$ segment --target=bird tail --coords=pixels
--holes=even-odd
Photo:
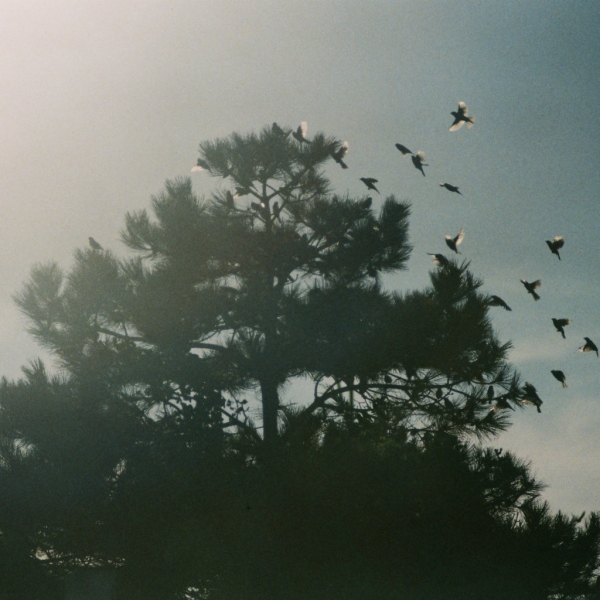
[[[567,388],[568,387],[565,381],[562,382],[562,387],[565,388]]]
[[[561,331],[561,332],[563,339],[566,339],[566,335],[565,335],[564,331]]]
[[[536,301],[540,299],[540,297],[536,292],[532,292],[532,294],[534,298],[535,301],[536,299]]]

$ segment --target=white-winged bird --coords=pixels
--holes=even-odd
[[[422,175],[425,176],[424,169],[423,171],[423,166],[428,166],[424,161],[426,158],[424,151],[418,151],[416,154],[411,156],[414,167],[421,171]]]
[[[557,255],[558,259],[561,260],[560,254],[558,250],[564,246],[564,240],[563,236],[555,236],[552,241],[546,239],[546,243],[552,253]]]
[[[537,280],[531,283],[525,280],[519,280],[522,282],[526,289],[528,293],[530,293],[536,301],[540,299],[540,296],[534,291],[537,289],[541,286],[541,280]]]
[[[455,131],[461,128],[466,121],[468,128],[472,127],[475,121],[475,116],[469,117],[467,114],[468,112],[466,104],[461,100],[458,105],[458,110],[450,113],[454,118],[454,120],[449,130],[450,132]]]
[[[552,375],[560,382],[561,382],[563,388],[567,388],[565,373],[560,370],[551,370]]]
[[[462,195],[458,187],[448,183],[440,183],[439,186],[445,188],[451,192],[453,192]]]
[[[566,339],[566,336],[563,328],[573,322],[572,321],[571,319],[562,318],[560,319],[552,318],[552,321],[557,331],[561,334],[564,339]]]
[[[397,143],[396,142],[395,146],[402,154],[403,156],[409,154],[414,154],[409,149],[401,144]]]
[[[491,295],[489,300],[488,301],[488,306],[494,306],[501,307],[508,311],[512,311],[512,310],[507,304],[507,303],[498,296],[495,295]]]
[[[93,237],[89,237],[88,239],[90,247],[94,250],[103,250],[103,248]]]
[[[441,267],[446,267],[450,264],[448,259],[442,254],[430,253],[426,253],[429,255],[433,257],[433,263]]]
[[[536,406],[538,413],[541,413],[541,404],[543,403],[537,392],[536,388],[530,383],[526,382],[524,386],[523,392],[521,397],[521,401],[523,402],[532,404]]]
[[[378,193],[380,193],[379,191],[374,184],[378,182],[378,180],[373,178],[365,178],[363,177],[359,179],[366,185],[368,189],[372,189]]]
[[[347,141],[344,141],[338,149],[331,153],[331,157],[344,169],[349,168],[343,160],[349,149],[349,145]]]
[[[300,143],[312,143],[306,139],[307,127],[307,122],[301,122],[296,131],[292,132],[292,136]]]
[[[598,356],[599,354],[597,346],[594,343],[590,338],[586,337],[583,338],[587,341],[584,345],[579,348],[579,351],[584,352],[595,352]]]
[[[453,238],[448,235],[445,236],[445,240],[448,247],[452,250],[458,254],[460,253],[458,250],[457,246],[461,244],[464,238],[464,231],[462,228],[459,233]]]

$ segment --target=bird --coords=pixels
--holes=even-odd
[[[458,254],[460,253],[458,250],[457,246],[461,244],[464,238],[464,231],[462,228],[459,233],[453,238],[447,234],[445,237],[446,243],[449,248]]]
[[[571,319],[562,318],[560,319],[552,318],[552,321],[557,331],[562,335],[563,339],[567,339],[563,328],[573,322],[572,321]]]
[[[281,208],[278,201],[275,201],[273,205],[273,212],[274,218],[275,218],[281,221],[280,217],[281,209]]]
[[[450,265],[449,261],[443,254],[427,253],[429,255],[434,257],[433,259],[433,263],[441,267],[446,267]]]
[[[567,387],[566,381],[566,377],[563,371],[559,370],[551,370],[552,375],[560,382],[561,382],[563,388]]]
[[[468,128],[472,127],[475,121],[475,116],[468,117],[467,114],[468,112],[466,104],[461,100],[458,105],[458,110],[450,113],[454,118],[454,121],[450,127],[449,131],[455,131],[459,129],[466,123]]]
[[[290,131],[286,132],[275,122],[273,122],[272,127],[272,132],[283,137],[287,137],[289,135]]]
[[[209,170],[209,166],[207,162],[200,158],[197,159],[197,163],[193,168],[192,166],[191,172],[198,172],[206,170]]]
[[[526,382],[524,386],[523,392],[521,398],[522,402],[530,403],[536,406],[538,413],[541,413],[541,405],[543,402],[539,396],[535,387],[530,383]]]
[[[402,154],[403,156],[409,154],[414,154],[409,149],[401,144],[397,143],[396,142],[395,146]]]
[[[347,164],[343,160],[349,149],[349,145],[347,141],[344,141],[338,149],[331,154],[332,158],[344,169],[348,168]]]
[[[561,260],[560,254],[558,250],[564,246],[564,240],[563,236],[555,236],[552,241],[546,239],[546,243],[552,253],[557,255],[558,259]]]
[[[307,127],[307,122],[301,122],[296,131],[292,132],[292,136],[300,143],[312,143],[306,139]]]
[[[439,186],[445,188],[451,192],[453,192],[462,195],[458,187],[448,183],[440,183]]]
[[[541,286],[541,280],[537,280],[531,283],[525,280],[519,280],[522,282],[526,289],[528,293],[530,293],[536,301],[540,299],[540,296],[534,291],[537,289]]]
[[[508,311],[512,311],[512,309],[507,305],[505,301],[500,298],[500,297],[495,295],[491,295],[489,300],[488,301],[488,305],[491,306],[497,306],[502,307],[506,310]]]
[[[496,399],[495,405],[490,408],[490,412],[499,412],[503,410],[515,410],[509,403],[507,399],[503,397],[500,397]]]
[[[422,175],[425,176],[424,169],[423,171],[423,166],[428,166],[424,161],[426,157],[424,151],[418,151],[416,154],[411,156],[414,167],[421,171]]]
[[[367,197],[359,202],[359,205],[361,208],[368,209],[371,207],[372,203],[372,199],[371,197]]]
[[[235,207],[234,198],[233,194],[228,190],[226,193],[225,199],[225,203],[228,209],[232,209]]]
[[[359,179],[368,187],[366,188],[374,190],[378,193],[380,193],[379,191],[374,184],[378,182],[378,180],[373,178],[365,178],[363,177]]]
[[[488,403],[492,404],[490,403],[493,401],[495,394],[494,387],[491,385],[488,387],[487,394]]]
[[[251,189],[249,187],[237,186],[235,188],[237,197],[238,196],[243,196],[247,195],[251,193]]]
[[[103,247],[92,237],[90,237],[88,238],[89,244],[93,250],[103,250]]]
[[[392,383],[392,379],[390,375],[386,374],[384,376],[384,381],[386,384],[390,384]]]
[[[587,341],[584,345],[579,348],[579,351],[584,352],[596,352],[597,356],[599,355],[598,349],[597,347],[591,339],[587,337],[583,338]]]

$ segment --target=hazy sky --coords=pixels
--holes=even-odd
[[[40,354],[11,299],[26,279],[33,263],[55,260],[68,269],[74,248],[85,246],[90,235],[119,254],[125,250],[118,240],[125,212],[148,206],[150,195],[160,192],[166,179],[189,175],[201,140],[257,129],[274,121],[291,127],[308,120],[308,137],[320,130],[350,142],[347,172],[332,164],[330,174],[338,192],[362,195],[365,190],[358,177],[377,177],[382,194],[412,201],[411,238],[415,248],[408,270],[391,279],[392,287],[405,290],[426,286],[431,265],[427,252],[447,252],[443,236],[466,229],[461,251],[489,292],[502,296],[514,310],[492,309],[499,337],[514,344],[511,359],[526,380],[533,382],[544,402],[541,416],[533,408],[516,414],[514,426],[494,443],[532,460],[536,474],[550,486],[545,494],[554,508],[574,512],[600,508],[600,359],[577,351],[586,335],[600,344],[600,144],[600,4],[596,1],[522,0],[518,2],[297,0],[80,1],[0,0],[0,196],[4,217],[0,222],[0,374],[17,377],[21,365]],[[465,101],[477,121],[473,129],[447,132],[459,99]],[[393,147],[396,142],[428,154],[425,178]],[[544,241],[558,234],[565,237],[561,263],[550,253]],[[192,174],[198,194],[208,193],[219,182],[202,174]],[[527,294],[520,280],[542,279],[539,303]],[[554,329],[550,317],[571,317],[564,341]],[[564,391],[549,369],[563,369],[569,386]],[[444,181],[460,186],[462,197],[438,187]]]

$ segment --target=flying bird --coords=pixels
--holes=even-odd
[[[599,355],[598,349],[597,347],[591,339],[587,337],[583,338],[587,341],[584,345],[579,348],[579,351],[584,352],[596,352],[597,356]]]
[[[450,265],[449,261],[443,254],[427,253],[429,255],[433,257],[433,263],[441,267],[446,267]]]
[[[567,339],[563,328],[573,322],[572,321],[571,319],[562,318],[560,319],[552,318],[552,321],[557,331],[562,335],[563,339]]]
[[[198,172],[206,170],[209,170],[209,166],[207,162],[200,158],[197,159],[197,163],[193,168],[192,166],[191,172]]]
[[[455,131],[459,129],[466,123],[468,128],[472,127],[475,121],[475,117],[473,116],[470,117],[466,114],[468,113],[466,104],[461,100],[458,105],[458,110],[450,113],[454,118],[454,121],[450,127],[449,131]]]
[[[366,185],[368,189],[372,189],[378,193],[380,193],[379,191],[374,184],[378,182],[378,180],[373,178],[365,178],[363,177],[359,179]]]
[[[540,296],[534,291],[537,289],[541,286],[541,280],[537,280],[531,283],[525,280],[519,280],[522,282],[526,289],[528,293],[530,293],[536,301],[540,299]]]
[[[409,149],[401,144],[397,143],[396,142],[395,146],[402,154],[403,156],[409,154],[414,154]]]
[[[312,143],[306,139],[307,127],[307,122],[301,122],[296,131],[292,132],[292,136],[300,143]]]
[[[103,250],[103,247],[92,237],[90,237],[88,238],[89,244],[93,250]]]
[[[448,183],[440,183],[439,186],[445,188],[451,192],[457,193],[461,195],[462,195],[458,187]]]
[[[535,405],[537,409],[538,413],[541,413],[541,405],[543,402],[539,396],[535,387],[530,383],[526,382],[524,386],[523,392],[521,397],[521,401]]]
[[[552,241],[546,239],[546,243],[552,253],[557,255],[558,259],[561,260],[560,254],[558,250],[564,246],[564,240],[563,236],[555,236]]]
[[[563,388],[567,387],[566,381],[566,377],[563,371],[559,370],[551,370],[552,375],[560,382],[561,382]]]
[[[289,135],[290,131],[286,132],[275,122],[273,122],[272,127],[272,132],[283,137],[287,137]]]
[[[423,171],[423,166],[428,166],[424,161],[426,158],[424,151],[418,151],[416,154],[411,156],[414,167],[421,171],[422,175],[425,176],[424,169]]]
[[[347,164],[343,160],[349,149],[349,145],[347,141],[344,141],[338,149],[330,154],[336,163],[337,162],[344,169],[348,168]]]
[[[449,248],[458,254],[460,253],[458,250],[457,246],[461,244],[464,238],[464,231],[462,228],[459,233],[453,238],[447,234],[445,237],[446,243]]]
[[[501,307],[508,311],[512,311],[512,310],[507,304],[507,303],[498,296],[494,295],[491,295],[488,301],[488,305],[490,306]]]

